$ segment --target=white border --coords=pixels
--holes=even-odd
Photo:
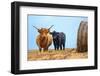
[[[20,70],[38,69],[51,68],[69,67],[87,66],[93,66],[94,64],[94,11],[86,10],[78,10],[74,9],[76,10],[70,9],[63,9],[51,8],[35,7],[28,7],[22,6],[24,7],[20,7]],[[37,14],[41,15],[39,14],[46,15],[60,15],[64,16],[62,15],[67,16],[87,16],[88,18],[88,59],[78,59],[62,60],[54,60],[38,61],[27,61],[27,14]]]

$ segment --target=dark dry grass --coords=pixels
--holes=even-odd
[[[57,50],[43,51],[41,52],[34,50],[30,52],[28,52],[28,59],[29,61],[38,60],[55,60],[68,59],[79,59],[88,58],[88,54],[89,53],[85,52],[80,53],[82,52],[77,52],[75,48],[70,49],[72,48],[68,49],[62,50]]]

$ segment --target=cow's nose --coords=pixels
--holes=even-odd
[[[45,39],[45,36],[42,36],[43,39]]]
[[[43,36],[43,39],[45,39],[45,36]]]

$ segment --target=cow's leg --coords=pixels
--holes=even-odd
[[[47,47],[42,50],[47,51],[48,51],[48,47]]]
[[[55,51],[57,49],[57,45],[55,41],[54,40],[54,45]]]
[[[40,53],[42,49],[43,48],[39,48]]]
[[[62,45],[60,45],[60,50],[62,50]]]
[[[65,50],[65,42],[63,45],[63,50]]]
[[[59,44],[57,44],[57,50],[59,50]]]
[[[54,45],[55,51],[57,48],[56,44],[55,43]]]
[[[61,51],[62,49],[62,42],[60,38],[59,40],[59,45]]]

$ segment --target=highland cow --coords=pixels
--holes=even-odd
[[[50,33],[50,29],[51,29],[53,25],[51,27],[47,29],[48,28],[44,28],[38,29],[37,27],[33,26],[34,27],[38,30],[39,34],[36,39],[36,42],[38,46],[40,51],[43,49],[45,51],[47,51],[49,47],[52,43],[53,39],[51,34]]]

